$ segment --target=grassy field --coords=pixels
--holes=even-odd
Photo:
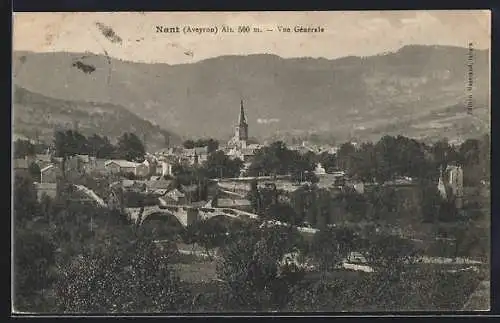
[[[189,264],[181,263],[176,264],[172,267],[179,273],[181,280],[191,283],[202,282],[207,282],[211,281],[217,277],[216,272],[216,266],[215,261],[195,261]]]

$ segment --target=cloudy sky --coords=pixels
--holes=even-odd
[[[477,48],[490,49],[490,12],[478,11],[441,11],[329,12],[282,12],[194,13],[134,13],[130,12],[112,13],[15,13],[13,19],[13,50],[25,50],[41,52],[61,51],[107,53],[111,56],[129,61],[158,62],[173,64],[188,63],[221,55],[236,55],[262,53],[270,53],[285,57],[322,57],[330,59],[349,55],[366,56],[396,50],[405,45],[413,44],[467,46],[470,41]],[[275,31],[269,32],[245,34],[177,34],[155,33],[156,26],[188,26],[200,27],[219,26],[223,24],[235,27],[242,25],[257,26]],[[325,33],[279,33],[276,26],[288,26],[292,28],[297,25],[315,27],[320,26],[325,29]],[[106,38],[99,28],[99,24],[112,28],[122,42],[113,42]]]

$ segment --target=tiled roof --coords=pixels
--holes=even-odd
[[[40,170],[41,173],[42,171],[42,173],[55,167],[55,166],[51,164],[49,165],[48,165]]]
[[[127,168],[131,168],[136,167],[140,164],[133,162],[132,162],[125,160],[109,160],[105,162],[105,166],[107,166],[113,163],[117,164],[120,167]]]
[[[170,187],[173,182],[174,181],[165,180],[161,180],[153,180],[147,181],[145,182],[147,187],[151,189],[166,189]]]
[[[185,197],[184,193],[181,192],[177,189],[175,189],[167,193],[167,196],[171,197],[176,199],[179,198]]]

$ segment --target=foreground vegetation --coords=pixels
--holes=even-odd
[[[464,272],[450,273],[440,268],[413,265],[421,252],[411,241],[381,233],[332,228],[319,231],[309,242],[292,226],[259,229],[257,223],[217,221],[198,222],[180,231],[164,231],[161,244],[153,242],[158,238],[149,226],[138,227],[128,222],[125,216],[116,212],[77,202],[64,197],[54,200],[47,198],[38,203],[30,178],[17,178],[15,190],[15,307],[18,311],[41,312],[188,312],[215,311],[327,311],[460,309],[485,273]],[[337,267],[351,250],[361,250],[375,269],[374,273],[351,272]],[[299,267],[278,265],[284,254],[294,250],[317,265],[315,272],[307,272]],[[213,254],[209,259],[201,260],[179,254],[177,246],[179,242],[190,244],[196,243]],[[209,267],[213,272],[202,279],[185,279],[181,271],[204,270]]]

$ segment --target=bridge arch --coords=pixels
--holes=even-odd
[[[235,227],[238,227],[243,221],[237,217],[228,215],[223,213],[216,213],[216,214],[210,217],[205,218],[204,221],[209,222],[215,222],[219,223],[228,230],[230,230]]]
[[[157,210],[146,215],[142,221],[141,226],[142,230],[144,230],[146,234],[151,235],[154,239],[161,240],[170,239],[181,234],[185,230],[185,225],[179,220],[177,216],[169,212],[161,210]]]

